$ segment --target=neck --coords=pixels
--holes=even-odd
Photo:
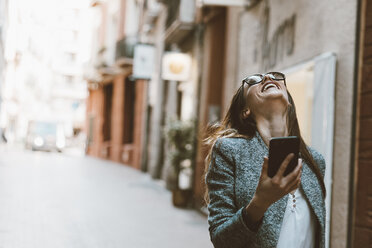
[[[263,140],[268,147],[269,143],[269,142],[272,137],[283,137],[288,136],[287,123],[286,113],[282,114],[282,113],[278,114],[275,114],[268,117],[260,116],[256,116],[256,122],[257,128]]]

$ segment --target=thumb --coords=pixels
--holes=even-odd
[[[267,177],[268,176],[267,172],[268,174],[268,157],[264,157],[264,160],[262,168],[261,176],[263,176]]]

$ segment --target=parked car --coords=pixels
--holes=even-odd
[[[65,138],[62,124],[56,122],[36,121],[29,121],[26,139],[26,148],[35,151],[54,151],[61,152],[65,145]]]

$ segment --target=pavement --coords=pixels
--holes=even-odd
[[[0,150],[0,248],[50,248],[107,248],[200,248],[213,247],[209,239],[207,220],[198,211],[187,209],[181,209],[173,207],[171,201],[171,194],[160,181],[155,181],[148,175],[123,165],[89,157],[77,156],[70,156],[62,154],[24,151],[2,148]]]

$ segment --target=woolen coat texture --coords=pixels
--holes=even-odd
[[[208,218],[210,237],[212,242],[216,248],[223,248],[260,247],[265,248],[272,247],[276,247],[279,236],[288,198],[287,194],[268,208],[264,215],[263,220],[257,232],[251,231],[246,225],[243,220],[242,211],[248,204],[251,200],[255,192],[261,172],[264,156],[268,156],[268,148],[257,131],[256,134],[252,139],[240,138],[219,138],[212,149],[211,161],[206,176],[206,181],[209,192],[208,193],[210,201],[208,205],[209,214]],[[325,244],[325,204],[321,187],[316,176],[305,162],[303,162],[300,190],[304,193],[305,198],[315,216],[317,225],[317,247],[323,248]],[[323,177],[325,170],[325,162],[323,156],[315,150],[310,148],[311,153],[320,170]]]

